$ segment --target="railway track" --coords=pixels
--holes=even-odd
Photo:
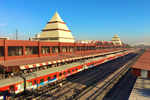
[[[86,71],[79,72],[79,73],[68,78],[64,81],[63,80],[63,85],[64,86],[60,87],[57,85],[53,88],[50,86],[46,86],[40,90],[39,89],[38,94],[34,95],[36,94],[27,95],[23,96],[24,100],[30,100],[34,98],[36,100],[42,100],[46,99],[51,100],[71,100],[72,98],[76,98],[80,94],[88,88],[94,84],[98,82],[102,82],[105,79],[115,71],[124,65],[128,60],[132,58],[133,55],[130,55],[116,59],[112,61],[107,62],[103,64],[98,67],[95,67],[91,69],[87,69]],[[20,99],[16,98],[14,99],[18,100]]]
[[[127,72],[129,68],[126,68],[125,66],[123,67],[122,67],[116,71],[106,79],[102,82],[95,84],[93,88],[93,86],[90,87],[84,92],[77,97],[79,100],[102,100],[103,96],[103,91],[107,91],[107,87],[111,88],[112,87],[112,83],[114,83],[117,78],[118,80],[121,76],[119,75],[126,73],[126,70]]]
[[[74,78],[73,78],[74,80],[71,79],[67,84],[63,84],[65,85],[61,88],[58,88],[54,91],[47,92],[45,96],[45,94],[40,96],[41,97],[37,97],[36,99],[43,100],[50,96],[50,97],[52,100],[55,99],[61,100],[62,98],[62,100],[66,99],[70,99],[74,98],[77,93],[81,92],[88,87],[94,83],[95,83],[101,80],[102,81],[106,78],[116,70],[126,63],[129,58],[130,57],[126,57],[126,60],[123,58],[116,59],[115,61],[111,61],[111,62],[104,64],[106,66],[99,67],[99,70],[95,68],[96,70],[93,71],[89,70],[89,72],[82,74],[84,75],[76,78],[78,79]],[[122,62],[118,60],[120,60],[125,60]],[[109,66],[112,64],[113,64],[113,66]],[[111,70],[108,70],[109,69]]]
[[[85,90],[86,91],[88,92],[83,92],[74,99],[81,100],[103,100],[104,97],[117,82],[119,82],[119,80],[123,77],[121,76],[126,77],[125,74],[129,72],[130,68],[130,66],[132,66],[143,52],[140,53],[139,54],[139,55],[135,57],[135,58],[131,60],[127,63],[121,68],[119,69],[115,72],[114,71],[114,76],[113,74],[111,75],[105,80],[104,80],[103,84],[102,81],[100,84],[99,82],[97,83],[93,86],[92,86]],[[111,100],[119,100],[121,99],[116,99],[116,97],[113,97],[113,99],[108,99]]]
[[[135,82],[137,77],[132,74],[131,69],[126,73],[127,74],[123,76],[119,81],[106,95],[103,99],[104,100],[128,100],[129,97]]]

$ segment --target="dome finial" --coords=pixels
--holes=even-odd
[[[56,11],[54,15],[50,21],[50,22],[55,21],[57,21],[64,22],[59,15],[57,11]]]

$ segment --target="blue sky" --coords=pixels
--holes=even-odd
[[[118,34],[124,42],[131,43],[144,42],[142,41],[150,43],[150,0],[0,0],[0,35],[3,36],[12,36],[15,32],[16,29],[18,29],[20,38],[24,39],[25,37],[26,39],[29,34],[32,36],[35,34],[40,32],[47,22],[53,15],[57,10],[58,12],[62,18],[67,24],[69,28],[77,39],[98,40],[111,40],[111,38],[114,34]]]

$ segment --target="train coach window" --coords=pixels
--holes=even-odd
[[[64,76],[66,73],[67,72],[63,72]]]
[[[44,82],[44,79],[42,79],[41,78],[40,83]]]
[[[49,76],[47,79],[48,81],[52,79],[50,78]]]
[[[56,75],[54,75],[53,78],[56,78]]]
[[[74,69],[72,69],[72,72],[74,72]]]

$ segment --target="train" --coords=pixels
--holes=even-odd
[[[65,64],[64,68],[62,65],[62,69],[55,67],[57,68],[52,68],[56,71],[51,70],[51,73],[50,71],[46,72],[40,72],[42,73],[35,76],[34,74],[33,74],[29,76],[24,77],[26,78],[18,77],[10,79],[1,80],[0,83],[0,93],[1,91],[2,95],[6,95],[3,93],[10,94],[17,94],[22,92],[26,89],[27,90],[36,89],[41,87],[47,84],[51,84],[60,80],[62,80],[74,74],[90,68],[96,67],[96,66],[108,61],[115,59],[122,56],[127,55],[131,53],[131,51],[125,50],[115,53],[113,53],[102,56],[98,56],[95,58],[91,58],[95,60],[91,60],[91,61],[81,64],[76,65],[78,66],[71,66],[67,68]]]

